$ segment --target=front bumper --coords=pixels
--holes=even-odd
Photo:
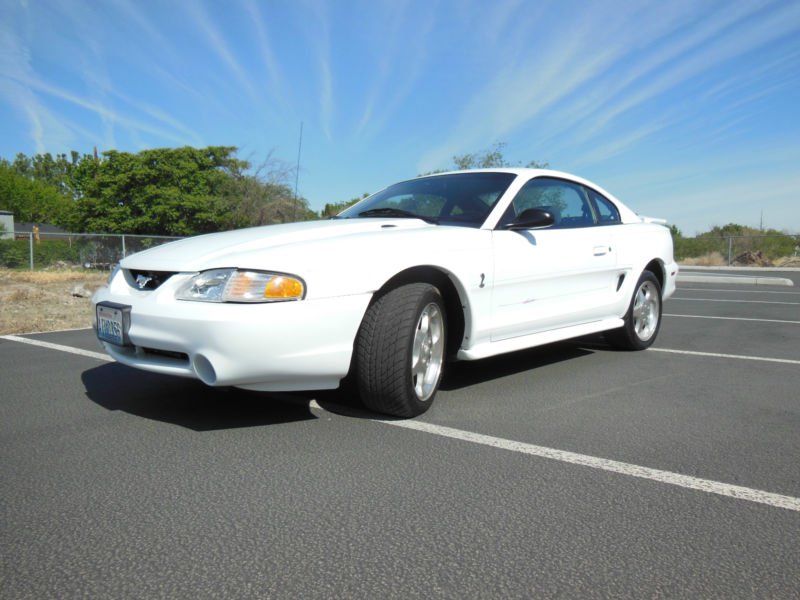
[[[287,302],[252,304],[212,303],[174,300],[174,291],[191,274],[177,274],[154,291],[141,291],[131,287],[121,273],[93,296],[93,304],[108,301],[131,306],[129,337],[131,346],[120,346],[103,342],[104,349],[116,360],[125,365],[158,373],[196,378],[211,386],[233,386],[262,391],[286,391],[336,388],[349,369],[355,337],[372,294],[365,294]]]

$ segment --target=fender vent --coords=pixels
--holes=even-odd
[[[618,279],[617,288],[616,286],[616,291],[619,291],[621,288],[623,284],[625,278],[625,274],[621,274]]]

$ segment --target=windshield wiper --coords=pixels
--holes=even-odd
[[[410,218],[420,219],[428,223],[437,224],[437,220],[430,217],[422,216],[409,211],[396,208],[385,207],[383,208],[379,208],[369,209],[358,213],[358,217],[387,217]]]

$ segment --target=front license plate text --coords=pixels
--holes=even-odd
[[[129,344],[127,337],[127,332],[129,325],[129,321],[130,307],[122,305],[114,305],[101,303],[96,306],[97,324],[97,335],[100,340],[121,346]]]

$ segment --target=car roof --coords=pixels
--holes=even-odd
[[[591,182],[573,174],[557,170],[540,168],[505,167],[499,168],[487,168],[445,171],[421,175],[418,178],[432,177],[446,175],[473,173],[508,173],[517,175],[530,177],[537,176],[545,176],[558,177],[583,182],[595,187],[597,186]]]

